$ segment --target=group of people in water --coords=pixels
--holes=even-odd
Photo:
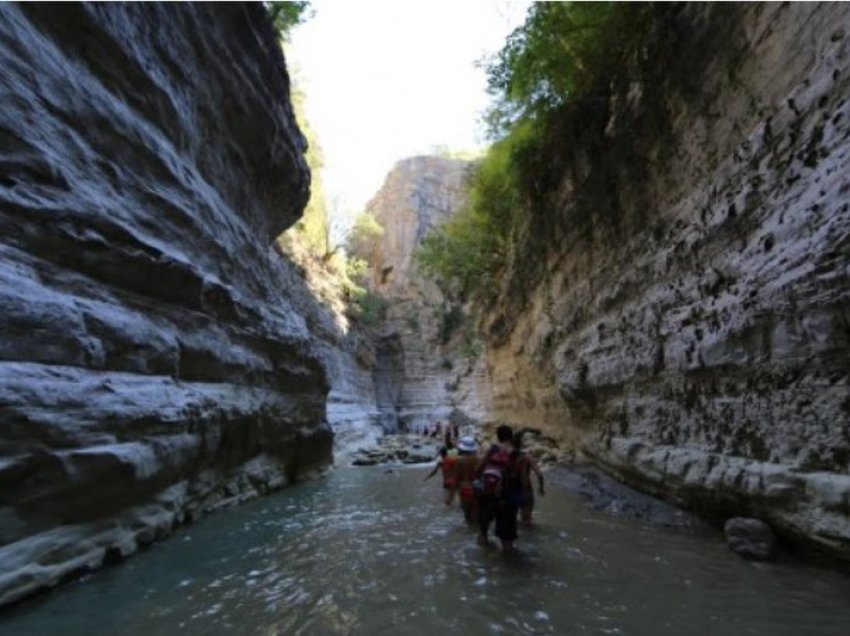
[[[481,453],[473,436],[465,436],[458,439],[456,430],[448,429],[437,463],[425,480],[442,471],[445,504],[450,506],[457,495],[467,525],[478,528],[478,543],[484,547],[490,544],[488,536],[491,524],[495,524],[495,535],[500,541],[503,552],[512,553],[517,536],[518,520],[526,527],[531,525],[535,499],[531,474],[536,474],[539,496],[544,494],[543,475],[533,457],[522,450],[522,432],[514,433],[509,425],[501,425],[496,430],[497,441]]]
[[[446,438],[458,439],[459,435],[459,426],[456,424],[446,424],[444,425],[442,421],[438,421],[433,424],[428,424],[416,425],[415,432],[420,435],[433,438],[439,438],[445,433]]]

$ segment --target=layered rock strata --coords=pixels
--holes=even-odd
[[[331,434],[325,422],[326,372],[312,334],[333,331],[285,260],[270,247],[273,237],[298,218],[310,187],[303,142],[290,110],[288,79],[278,42],[261,5],[152,4],[3,4],[0,8],[0,385],[0,604],[10,602],[74,573],[127,554],[207,510],[272,489],[330,462]]]
[[[716,52],[696,79],[696,96],[689,100],[670,92],[670,78],[656,86],[633,85],[624,98],[609,105],[607,124],[579,135],[597,135],[595,156],[566,139],[562,175],[550,199],[548,225],[536,218],[529,224],[520,250],[534,255],[516,260],[501,300],[488,316],[495,414],[542,427],[568,440],[615,475],[643,489],[720,517],[753,516],[767,520],[782,536],[850,561],[850,142],[850,8],[845,4],[789,4],[687,7],[681,15],[695,36],[680,52],[682,61],[708,50]],[[608,185],[619,219],[615,226],[596,217],[589,231],[576,231],[576,193],[603,170],[613,176]],[[661,95],[673,143],[650,142],[638,131],[651,120],[651,95]],[[718,10],[737,26],[722,38],[711,39]],[[618,148],[616,140],[630,142],[632,164],[606,147]]]
[[[330,388],[327,400],[327,421],[333,432],[334,439],[333,450],[335,463],[343,463],[357,450],[368,447],[374,447],[384,435],[383,418],[377,402],[374,370],[376,359],[374,344],[368,336],[354,329],[329,341],[324,350]]]
[[[480,419],[488,412],[483,349],[471,335],[472,321],[461,304],[445,295],[434,282],[422,276],[414,262],[414,252],[428,232],[457,212],[464,203],[471,164],[467,161],[421,155],[398,162],[387,176],[383,186],[366,207],[382,226],[383,233],[373,255],[370,288],[387,302],[385,317],[378,329],[374,375],[377,401],[385,431],[412,430],[450,417]]]

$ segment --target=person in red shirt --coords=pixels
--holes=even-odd
[[[435,475],[438,471],[442,471],[443,475],[443,487],[445,495],[445,504],[450,505],[453,499],[455,490],[454,486],[455,482],[455,465],[458,459],[456,449],[443,446],[440,450],[440,457],[433,469],[422,481],[426,481]]]

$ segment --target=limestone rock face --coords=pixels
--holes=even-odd
[[[841,3],[740,6],[738,39],[700,48],[719,54],[702,75],[694,101],[668,97],[672,146],[633,147],[640,160],[627,165],[615,154],[588,155],[573,147],[552,205],[550,218],[572,219],[573,194],[597,165],[604,165],[620,179],[612,190],[620,211],[619,226],[578,231],[567,223],[545,232],[532,222],[525,238],[526,257],[516,261],[501,299],[488,316],[495,415],[536,425],[566,439],[624,481],[723,519],[734,515],[762,517],[782,536],[850,560],[850,157],[850,7]],[[604,135],[614,135],[628,121],[645,121],[639,89],[609,122]]]
[[[446,297],[436,285],[419,274],[413,261],[413,253],[429,230],[447,219],[463,205],[471,163],[466,161],[423,156],[402,160],[389,173],[382,188],[367,206],[384,230],[373,258],[371,290],[387,300],[386,316],[378,331],[374,375],[377,401],[385,431],[394,431],[400,428],[411,430],[457,413],[474,420],[485,416],[487,400],[483,347],[472,339],[472,322],[460,304]]]
[[[272,238],[301,214],[309,187],[303,140],[290,111],[288,79],[281,51],[261,5],[152,4],[0,5],[0,450],[0,605],[170,533],[172,527],[205,511],[281,485],[330,461],[331,434],[325,422],[326,372],[312,335],[331,328],[285,260],[270,248]]]
[[[378,248],[372,260],[372,290],[385,295],[394,296],[407,292],[411,276],[418,279],[413,264],[413,252],[429,231],[450,217],[463,203],[471,162],[430,156],[418,156],[399,161],[388,174],[381,188],[367,205],[367,209],[379,222],[383,231]]]
[[[334,338],[326,348],[324,357],[328,371],[330,387],[327,404],[327,419],[334,435],[333,453],[335,463],[339,464],[347,461],[355,451],[367,447],[374,447],[383,436],[382,415],[378,408],[374,378],[374,367],[376,359],[375,346],[368,337],[352,329],[346,336]]]

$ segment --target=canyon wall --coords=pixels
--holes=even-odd
[[[290,110],[288,77],[278,41],[260,4],[0,4],[0,352],[0,605],[127,553],[212,508],[251,497],[328,465],[332,438],[325,417],[328,375],[313,334],[333,336],[336,326],[314,304],[301,279],[272,246],[273,238],[300,216],[310,187],[303,140]]]
[[[517,252],[499,299],[486,316],[495,418],[541,426],[625,481],[718,518],[741,514],[764,518],[785,538],[850,561],[850,178],[850,6],[838,3],[687,5],[676,17],[683,43],[674,60],[658,60],[659,84],[633,84],[601,110],[602,122],[581,120],[553,146],[560,147],[559,176],[549,194],[546,215],[533,214],[519,237]],[[581,197],[595,179],[608,199]],[[688,96],[673,85],[685,80],[694,82]],[[658,111],[670,135],[659,139]]]
[[[370,337],[356,329],[352,329],[329,340],[325,347],[325,358],[330,388],[327,400],[327,421],[333,432],[333,451],[335,463],[343,465],[351,453],[362,448],[374,446],[383,436],[382,415],[378,407],[374,372],[376,359],[375,346]]]
[[[462,303],[448,297],[435,283],[420,274],[414,261],[414,251],[428,232],[459,210],[464,203],[471,164],[467,161],[428,156],[419,156],[400,161],[392,168],[380,190],[367,206],[384,230],[372,256],[370,290],[386,301],[385,315],[377,330],[374,372],[376,395],[384,430],[394,431],[399,428],[410,430],[452,417],[458,421],[477,420],[486,416],[488,397],[482,346],[470,341],[473,321]]]

